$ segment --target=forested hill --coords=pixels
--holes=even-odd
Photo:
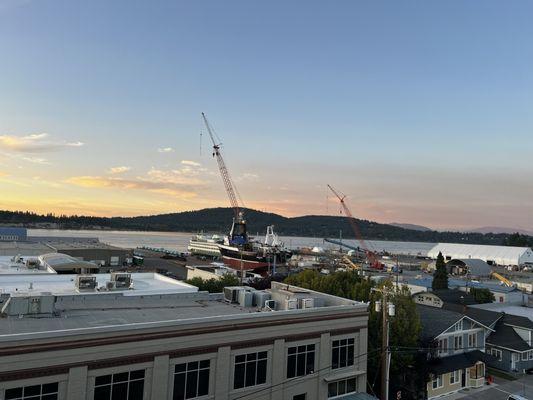
[[[0,211],[0,224],[33,227],[52,227],[62,229],[100,229],[195,232],[201,231],[225,233],[229,229],[234,212],[229,208],[212,208],[195,211],[148,216],[130,217],[115,217],[109,218],[99,217],[44,215],[26,212]],[[469,243],[503,245],[533,245],[533,237],[521,235],[449,232],[425,231],[415,230],[363,220],[356,220],[362,234],[366,239],[405,241]],[[344,238],[354,237],[350,224],[344,216],[307,216],[288,218],[275,214],[246,209],[245,215],[250,233],[264,233],[267,225],[275,225],[275,230],[278,234],[287,236],[338,237],[341,230]]]

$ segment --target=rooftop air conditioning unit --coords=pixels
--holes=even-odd
[[[239,305],[242,307],[252,307],[253,303],[253,293],[249,291],[244,290],[240,290],[238,294],[239,300]]]
[[[298,308],[298,300],[296,299],[286,299],[285,302],[285,309],[288,310],[294,310]]]
[[[26,262],[26,267],[29,269],[35,269],[39,268],[39,260],[37,259],[27,259]]]
[[[132,281],[131,274],[129,273],[128,273],[115,272],[111,273],[111,282],[116,282],[115,284],[117,289],[127,289],[131,288],[132,284]]]
[[[224,298],[227,302],[234,303],[238,303],[238,295],[241,290],[240,288],[234,287],[225,287],[224,290]]]
[[[303,309],[314,308],[314,298],[304,298],[300,299],[300,308]]]
[[[94,290],[97,286],[96,276],[86,275],[78,275],[77,277],[76,275],[76,280],[75,285],[78,291],[89,291]]]
[[[277,306],[277,304],[275,300],[266,300],[265,303],[265,309],[272,311],[275,311]]]

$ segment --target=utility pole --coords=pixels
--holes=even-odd
[[[395,307],[393,303],[389,304],[388,299],[389,292],[387,288],[384,287],[380,289],[371,289],[382,294],[382,301],[376,301],[376,312],[382,312],[382,344],[381,367],[381,400],[389,400],[389,379],[390,363],[389,336],[389,317],[393,317],[395,314]]]

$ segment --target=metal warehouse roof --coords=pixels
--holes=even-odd
[[[439,243],[428,252],[428,256],[436,259],[440,251],[444,257],[449,257],[453,259],[480,259],[486,262],[491,261],[501,265],[517,265],[527,263],[533,263],[533,251],[527,247],[500,246],[465,244],[443,243]]]

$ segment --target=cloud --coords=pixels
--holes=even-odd
[[[67,179],[66,182],[77,186],[91,188],[102,188],[126,190],[143,190],[164,195],[173,196],[177,196],[183,198],[190,198],[195,196],[198,190],[205,190],[209,183],[204,177],[211,176],[207,170],[198,166],[187,164],[178,169],[166,170],[158,169],[153,167],[143,175],[131,178],[127,178],[115,175],[130,169],[127,167],[114,167],[118,172],[113,176],[77,176]]]
[[[131,170],[131,167],[125,166],[118,166],[116,167],[111,167],[108,171],[109,174],[121,174],[127,172]]]
[[[174,152],[174,149],[171,147],[165,147],[163,148],[158,148],[157,152],[158,151],[160,153],[169,153]]]
[[[193,188],[185,185],[168,185],[167,183],[147,180],[143,179],[128,179],[112,177],[92,176],[78,176],[67,179],[66,182],[77,186],[92,188],[111,188],[127,190],[144,190],[157,193],[188,198],[196,196]]]
[[[0,149],[8,150],[12,152],[27,153],[41,153],[61,150],[70,147],[80,147],[85,144],[79,141],[72,142],[52,140],[47,133],[41,133],[39,134],[32,134],[24,136],[8,135],[0,135]]]
[[[182,160],[181,163],[182,165],[186,165],[190,166],[199,167],[201,166],[201,164],[197,162],[188,160]]]

